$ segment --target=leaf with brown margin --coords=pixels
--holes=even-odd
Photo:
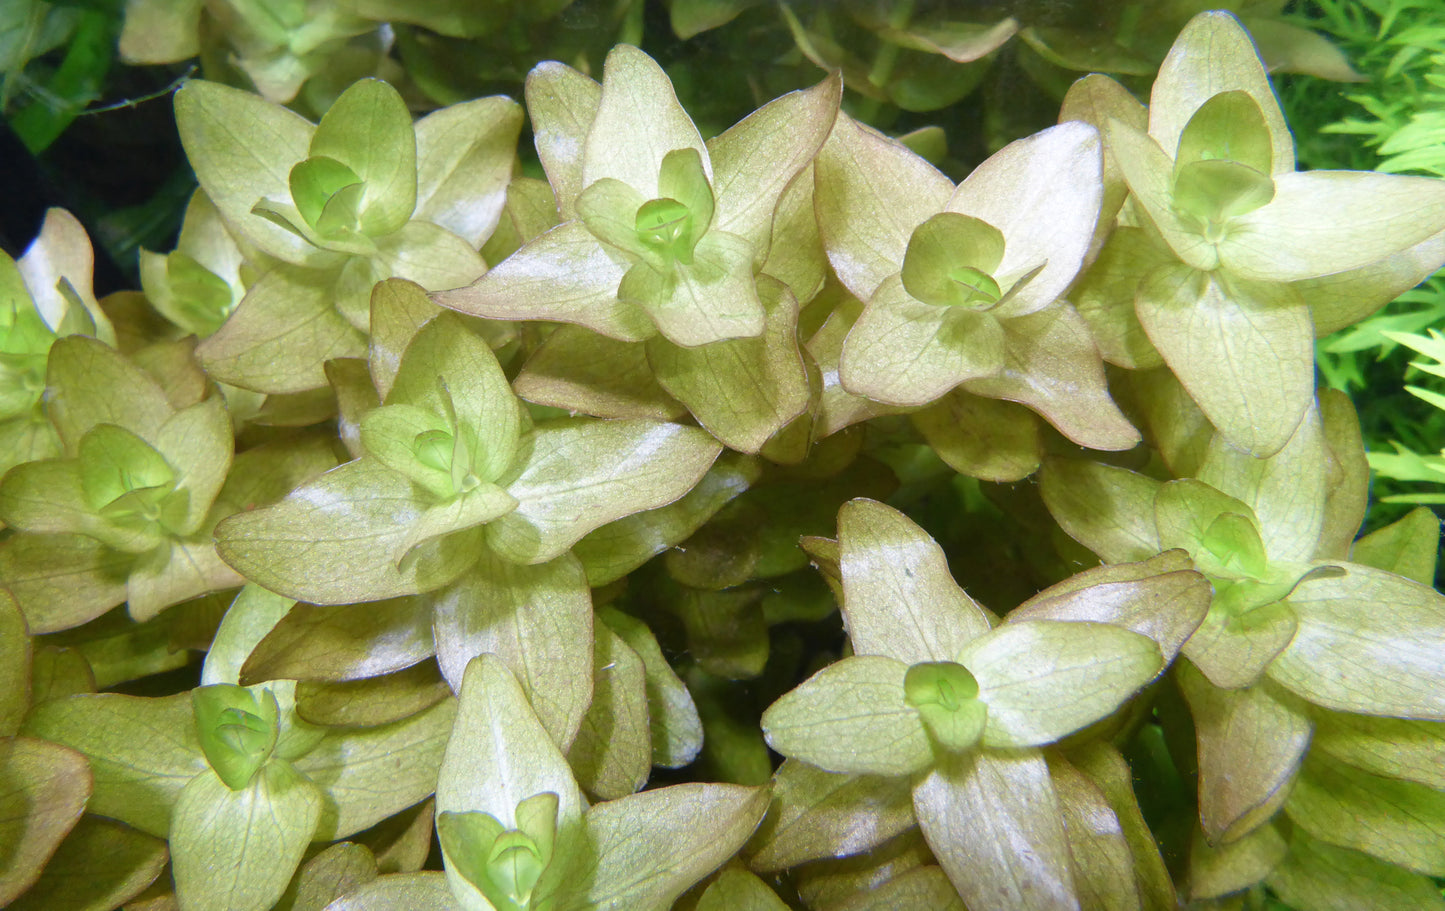
[[[1445,720],[1445,667],[1439,659],[1445,648],[1445,597],[1431,588],[1384,571],[1357,564],[1343,563],[1344,575],[1304,577],[1285,601],[1299,617],[1298,631],[1269,667],[1269,677],[1309,701],[1335,710]]]
[[[408,596],[376,602],[330,606],[298,604],[258,643],[241,668],[240,681],[244,686],[274,678],[339,682],[362,679],[401,670],[424,660],[435,653],[431,627],[431,605],[420,597]]]
[[[1089,777],[1062,758],[1052,756],[1048,758],[1049,772],[1059,804],[1068,843],[1075,883],[1081,905],[1099,911],[1136,911],[1141,905],[1133,869],[1133,857],[1121,824],[1100,789]]]
[[[517,395],[527,400],[605,418],[648,418],[656,420],[672,420],[685,413],[686,409],[668,395],[653,376],[645,345],[612,339],[579,326],[562,325],[558,327],[529,358],[514,383]]]
[[[599,587],[623,577],[649,560],[687,538],[729,502],[745,492],[760,476],[759,460],[739,454],[725,452],[687,494],[670,504],[624,517],[590,532],[574,545],[573,553],[583,562],[591,587]]]
[[[374,727],[351,729],[331,729],[315,748],[294,760],[294,768],[318,787],[324,798],[315,832],[316,840],[329,840],[349,836],[425,799],[435,790],[438,771],[456,715],[456,701],[447,699],[397,722]]]
[[[845,504],[838,515],[839,557],[845,598],[842,607],[850,639],[856,654],[889,656],[907,665],[929,661],[954,661],[961,647],[990,630],[988,615],[953,580],[943,551],[922,529],[897,510],[875,501],[857,498]]]
[[[768,815],[748,847],[750,867],[761,872],[770,873],[784,870],[812,860],[853,855],[873,849],[915,824],[908,781],[899,777],[828,772],[795,759],[786,759],[774,775],[773,801]]]
[[[451,695],[451,689],[441,676],[434,662],[425,662],[390,674],[343,682],[301,680],[296,688],[296,711],[301,718],[313,724],[332,726],[376,726],[412,716]]]
[[[1337,390],[1325,388],[1318,391],[1318,398],[1326,451],[1326,482],[1325,513],[1318,546],[1312,557],[1316,560],[1337,560],[1350,558],[1351,544],[1363,523],[1368,505],[1370,472],[1358,416],[1347,395]],[[1433,572],[1429,580],[1415,579],[1427,583],[1433,580]]]
[[[1036,470],[1042,459],[1042,445],[1037,420],[1026,408],[1011,402],[977,396],[957,388],[932,405],[912,415],[913,424],[942,460],[959,473],[984,480],[1004,483],[1022,480]]]
[[[1045,590],[1009,613],[1009,622],[1028,620],[1092,621],[1113,624],[1152,638],[1160,647],[1166,664],[1172,662],[1182,645],[1203,621],[1213,596],[1209,581],[1195,570],[1185,551],[1174,549],[1139,563],[1116,564],[1088,569]]]
[[[641,660],[644,668],[648,718],[651,734],[651,764],[666,768],[679,768],[692,762],[702,749],[703,731],[697,709],[688,690],[666,659],[651,631],[644,622],[612,608],[600,608],[597,616],[631,648]]]
[[[1379,717],[1317,710],[1314,714],[1316,728],[1313,746],[1323,753],[1357,768],[1378,775],[1417,782],[1439,790],[1445,790],[1445,722]]]
[[[1066,533],[1110,563],[1130,562],[1148,559],[1161,551],[1157,528],[1152,518],[1153,502],[1162,482],[1125,469],[1092,461],[1055,458],[1047,458],[1040,479],[1040,493],[1049,511]]]
[[[1211,846],[1202,831],[1196,828],[1191,841],[1188,872],[1188,895],[1193,901],[1221,898],[1231,893],[1242,891],[1262,881],[1286,856],[1289,849],[1277,828],[1271,824],[1265,824],[1224,845]]]
[[[116,424],[147,440],[153,439],[160,427],[174,412],[163,390],[148,373],[115,350],[92,338],[73,335],[57,340],[51,348],[47,365],[47,412],[69,453],[75,452],[81,438],[99,423]]]
[[[644,667],[641,660],[623,640],[604,623],[595,623],[594,627],[593,696],[566,757],[584,790],[602,800],[615,800],[640,790],[646,782],[651,768],[651,742]]]
[[[919,869],[929,869],[942,874],[918,828],[912,828],[871,851],[843,858],[816,861],[801,865],[793,873],[800,897],[810,906],[832,908],[886,883],[899,879]],[[948,891],[953,892],[953,886],[948,883]]]
[[[434,799],[429,798],[414,806],[406,809],[353,836],[350,840],[368,847],[376,858],[379,871],[383,874],[416,872],[422,868],[430,852],[432,835],[434,831]]]
[[[1179,903],[1171,877],[1166,867],[1153,833],[1144,820],[1134,788],[1134,779],[1132,769],[1117,749],[1105,742],[1095,741],[1069,751],[1067,758],[1078,769],[1086,774],[1103,794],[1120,825],[1132,856],[1134,876],[1143,911],[1175,911]]]
[[[165,867],[168,857],[165,841],[145,834],[121,823],[95,816],[84,816],[60,845],[33,886],[7,907],[12,911],[52,911],[61,907],[73,911],[109,911],[129,901],[151,884]]]
[[[25,724],[24,733],[77,749],[89,760],[94,786],[87,808],[92,813],[114,817],[152,835],[165,838],[170,828],[172,809],[184,786],[208,768],[199,743],[189,692],[153,699],[111,694],[77,696],[37,705]]]
[[[1436,877],[1445,876],[1445,793],[1416,783],[1373,775],[1315,752],[1309,756],[1285,810],[1293,821],[1311,836],[1335,845],[1361,851],[1414,871]]]
[[[1035,750],[997,752],[983,750],[931,771],[914,788],[914,809],[928,844],[965,902],[973,911],[1077,911],[1079,906],[1061,810],[1042,754]]]
[[[402,356],[408,345],[423,325],[443,311],[426,296],[426,292],[418,284],[400,279],[389,279],[375,285],[371,293],[370,330],[367,362],[379,396],[384,399],[389,392],[401,365]]]
[[[1187,662],[1178,663],[1175,676],[1188,702],[1197,733],[1201,824],[1206,838],[1215,845],[1234,842],[1273,816],[1285,802],[1310,742],[1312,727],[1310,720],[1287,702],[1272,695],[1267,684],[1236,691],[1217,689]]]
[[[1421,506],[1412,510],[1400,519],[1355,541],[1350,552],[1351,559],[1358,563],[1396,574],[1424,585],[1433,585],[1440,546],[1440,520],[1431,509]]]
[[[59,744],[25,737],[0,738],[0,844],[5,846],[5,868],[0,874],[0,903],[7,904],[34,884],[54,852],[79,819],[91,792],[91,777],[82,754]]]
[[[1063,98],[1058,119],[1060,123],[1076,120],[1091,124],[1101,132],[1112,117],[1140,130],[1147,129],[1147,110],[1121,83],[1099,73],[1094,73],[1074,81]],[[1094,232],[1093,249],[1098,247],[1114,228],[1114,222],[1128,194],[1128,188],[1107,145],[1103,150],[1102,182],[1103,190],[1097,226]]]
[[[465,670],[478,654],[490,654],[508,668],[525,691],[538,720],[561,749],[571,744],[592,697],[593,618],[590,591],[579,562],[568,554],[544,564],[518,565],[484,551],[475,567],[455,583],[432,597],[434,633],[441,672],[459,693]]]
[[[820,230],[833,270],[854,295],[866,301],[885,278],[899,271],[912,230],[939,211],[955,189],[950,179],[905,147],[840,112],[829,137],[815,159],[815,206]],[[868,212],[868,217],[858,218],[858,212]]]

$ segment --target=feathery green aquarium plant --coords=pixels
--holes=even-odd
[[[0,905],[90,911],[909,911],[1442,911],[1445,907],[1445,598],[1434,587],[1440,521],[1423,507],[1358,540],[1371,477],[1354,408],[1341,393],[1314,389],[1313,337],[1356,322],[1445,263],[1445,181],[1296,167],[1294,146],[1255,44],[1230,12],[1194,15],[1166,55],[1146,104],[1103,74],[1074,82],[1055,125],[1005,144],[958,182],[844,102],[856,65],[775,99],[716,136],[677,99],[688,73],[632,45],[537,64],[523,89],[538,161],[518,163],[522,107],[503,96],[460,101],[412,121],[415,87],[320,72],[332,52],[372,68],[374,24],[395,17],[403,57],[453,41],[528,36],[591,7],[548,3],[496,12],[349,0],[338,4],[131,4],[124,54],[137,55],[145,19],[185,26],[154,37],[156,55],[187,47],[197,19],[236,30],[209,38],[274,99],[194,79],[175,98],[180,136],[200,182],[174,250],[142,255],[142,290],[93,298],[89,242],[73,218],[53,212],[38,242],[0,277]],[[940,69],[970,40],[985,54],[1014,29],[928,31],[930,12],[882,3],[849,9]],[[826,60],[820,14],[786,7],[800,47]],[[1028,23],[1030,54],[1076,60],[1067,35]],[[1152,35],[1123,29],[1108,52],[1146,58]],[[904,84],[885,54],[871,65],[873,95]],[[274,103],[298,91],[322,114],[316,124]],[[738,11],[677,1],[673,21]],[[641,3],[614,10],[645,39]],[[321,12],[312,30],[287,31],[299,12]]]

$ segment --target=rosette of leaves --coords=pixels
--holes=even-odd
[[[308,723],[296,711],[296,681],[276,681],[243,688],[236,683],[240,667],[254,645],[295,603],[249,585],[231,606],[202,667],[201,687],[172,696],[147,698],[110,694],[72,696],[36,707],[25,723],[25,733],[75,749],[88,759],[96,783],[87,809],[168,841],[177,898],[182,909],[223,906],[238,911],[265,911],[277,904],[311,841],[330,841],[360,831],[430,795],[455,714],[455,702],[447,699],[387,725],[325,728]]]
[[[1254,46],[1233,15],[1202,13],[1181,33],[1153,84],[1145,129],[1133,100],[1117,92],[1090,115],[1103,129],[1107,150],[1131,193],[1131,206],[1075,294],[1108,360],[1141,369],[1165,362],[1216,427],[1235,445],[1263,458],[1283,448],[1310,405],[1313,388],[1312,337],[1355,322],[1445,263],[1445,180],[1361,172],[1294,170],[1293,142]],[[1252,395],[1259,387],[1281,390],[1276,396]]]
[[[460,694],[460,709],[437,784],[437,825],[446,872],[381,877],[331,906],[339,911],[454,911],[551,911],[615,908],[662,911],[687,889],[730,858],[753,832],[767,807],[768,789],[724,784],[682,784],[588,806],[570,766],[504,661],[485,653],[469,662]]]
[[[483,651],[502,652],[537,696],[539,709],[558,744],[571,745],[592,696],[593,615],[587,573],[570,548],[591,531],[677,502],[701,481],[722,448],[699,428],[658,421],[571,418],[534,422],[514,394],[490,349],[457,314],[436,309],[415,284],[387,282],[374,295],[371,375],[362,364],[332,364],[341,398],[381,404],[349,415],[360,457],[301,485],[274,506],[235,516],[217,528],[218,547],[225,560],[251,580],[271,590],[322,606],[427,595],[399,609],[405,617],[429,618],[441,671],[456,689],[469,659]],[[600,550],[627,571],[687,534],[725,501],[713,489],[657,520],[642,514]],[[396,671],[428,656],[396,650]]]
[[[363,77],[377,75],[389,48],[377,20],[365,18],[329,0],[269,0],[260,4],[241,0],[183,0],[179,3],[150,0],[127,0],[118,50],[125,61],[135,64],[173,63],[201,55],[208,78],[250,85],[266,100],[283,105],[301,101],[323,111],[335,96],[335,87]]]
[[[817,160],[814,191],[820,231],[833,270],[851,295],[864,304],[860,311],[844,302],[808,346],[824,371],[824,399],[850,416],[828,420],[829,429],[885,410],[846,403],[847,396],[864,397],[893,411],[939,403],[918,419],[927,437],[943,438],[939,426],[958,422],[949,410],[982,412],[990,431],[1021,423],[1026,435],[1033,419],[1022,410],[973,405],[979,398],[1017,402],[1037,412],[1073,441],[1099,449],[1128,449],[1139,437],[1108,396],[1101,361],[1085,323],[1062,296],[1083,264],[1099,213],[1101,161],[1097,134],[1082,122],[1060,125],[1002,149],[957,186],[911,150],[842,115]]]
[[[1208,845],[1231,844],[1273,816],[1284,802],[1303,763],[1320,710],[1386,719],[1442,720],[1440,648],[1445,644],[1445,599],[1426,585],[1373,564],[1409,566],[1420,563],[1397,554],[1431,554],[1438,545],[1438,522],[1420,512],[1384,539],[1360,543],[1356,560],[1348,560],[1351,539],[1363,516],[1368,475],[1353,417],[1339,396],[1308,412],[1285,447],[1269,459],[1257,459],[1232,447],[1221,433],[1210,435],[1203,416],[1195,412],[1193,433],[1181,433],[1177,419],[1165,438],[1194,439],[1192,456],[1176,449],[1171,461],[1196,460],[1195,476],[1170,481],[1098,463],[1050,461],[1042,475],[1043,499],[1064,530],[1109,562],[1138,560],[1168,548],[1184,548],[1213,583],[1215,594],[1207,617],[1183,648],[1185,658],[1175,675],[1194,717],[1198,740],[1200,822]]]
[[[532,400],[606,417],[677,416],[680,402],[729,447],[751,453],[809,407],[809,380],[796,341],[797,297],[813,292],[758,273],[773,255],[775,211],[828,135],[842,89],[836,77],[774,101],[706,144],[679,104],[666,74],[642,51],[622,45],[609,54],[602,85],[557,62],[540,65],[528,77],[527,98],[538,150],[555,195],[561,224],[529,242],[467,288],[438,294],[438,304],[493,319],[563,321],[529,362],[518,387]],[[807,197],[794,194],[793,209],[804,216]]]
[[[366,356],[370,291],[377,281],[398,275],[432,288],[455,287],[474,279],[487,268],[477,251],[496,225],[504,204],[522,114],[516,104],[504,98],[480,99],[437,111],[415,124],[397,91],[381,81],[363,80],[349,87],[316,126],[284,108],[247,93],[194,79],[176,94],[176,113],[181,137],[204,192],[244,255],[241,271],[254,273],[233,313],[197,350],[208,373],[218,381],[264,393],[302,392],[327,386],[323,364],[329,358]],[[228,237],[201,224],[185,240],[182,259],[167,257],[168,280],[205,286],[200,295],[220,299],[222,281],[234,291]],[[204,222],[209,214],[203,207],[190,213]]]
[[[63,448],[61,456],[22,463],[0,480],[0,518],[19,533],[0,544],[0,566],[33,631],[51,632],[85,623],[125,600],[135,620],[151,619],[168,606],[204,593],[240,585],[240,578],[216,556],[210,532],[220,517],[236,507],[223,491],[235,454],[230,421],[221,397],[207,394],[205,382],[171,388],[181,400],[173,403],[157,378],[103,342],[83,336],[68,336],[52,344],[46,374],[46,411]]]
[[[1110,871],[1065,817],[1092,800],[1093,811],[1118,816],[1096,787],[1083,788],[1093,797],[1078,803],[1061,793],[1070,785],[1056,774],[1043,749],[1110,715],[1159,674],[1201,618],[1207,601],[1207,585],[1182,556],[1063,583],[1022,607],[1001,626],[951,579],[942,550],[904,515],[871,500],[853,500],[840,511],[838,540],[810,542],[838,585],[853,654],[825,668],[774,703],[761,720],[769,744],[780,753],[821,771],[888,781],[828,798],[849,785],[798,765],[779,773],[795,788],[793,807],[830,804],[824,812],[850,816],[822,824],[829,833],[868,824],[872,832],[836,848],[838,854],[856,853],[902,831],[916,819],[933,854],[969,908],[1077,908],[1083,892],[1137,895],[1133,854],[1116,824],[1112,852],[1122,849],[1125,864]],[[799,809],[789,809],[789,834],[772,836],[765,867],[831,854],[829,834],[800,835]],[[859,823],[857,801],[873,803],[878,823]]]
[[[49,351],[59,337],[79,333],[115,343],[115,331],[92,294],[93,251],[83,227],[65,210],[53,209],[47,213],[39,235],[18,262],[0,251],[0,475],[21,463],[60,455],[61,445],[42,404]]]

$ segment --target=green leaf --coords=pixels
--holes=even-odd
[[[605,61],[601,97],[587,136],[583,155],[582,186],[588,186],[601,179],[614,178],[633,187],[646,199],[660,198],[659,177],[665,156],[674,150],[690,148],[697,150],[710,181],[713,173],[707,150],[690,118],[678,102],[668,77],[650,57],[635,47],[620,44],[609,52]]]
[[[892,405],[910,406],[931,403],[965,380],[992,375],[1005,367],[1005,338],[1002,326],[992,314],[960,308],[943,308],[919,301],[907,293],[899,276],[893,276],[883,280],[845,341],[840,364],[840,376],[846,391]]]
[[[978,699],[987,706],[987,725],[983,734],[985,746],[998,747],[1038,746],[1051,743],[1113,712],[1164,668],[1158,644],[1143,635],[1104,623],[1079,623],[1040,620],[1008,623],[964,645],[956,658],[978,680]]]
[[[403,597],[359,606],[350,604],[335,606],[296,604],[251,650],[240,670],[238,682],[251,683],[275,679],[345,681],[362,679],[410,667],[434,654],[431,603],[419,597]]]
[[[576,199],[583,187],[583,156],[586,138],[596,116],[601,98],[601,86],[591,78],[566,65],[553,61],[545,61],[534,67],[527,77],[525,86],[527,111],[531,118],[538,154],[557,197],[558,213],[564,221],[574,217]]]
[[[1133,862],[1133,870],[1143,911],[1167,911],[1178,907],[1179,900],[1153,832],[1145,822],[1135,790],[1132,768],[1116,748],[1103,741],[1095,741],[1089,744],[1077,746],[1070,750],[1068,758],[1072,765],[1085,773],[1104,796],[1128,843]]]
[[[1205,837],[1215,846],[1236,840],[1271,818],[1284,805],[1310,742],[1313,724],[1290,701],[1277,698],[1266,684],[1238,690],[1218,689],[1188,662],[1179,663],[1175,677],[1187,701],[1197,735],[1200,784],[1199,818]]]
[[[301,117],[255,95],[215,83],[192,79],[176,94],[176,117],[183,145],[202,186],[227,222],[244,238],[268,254],[292,263],[305,264],[315,259],[319,251],[297,235],[251,213],[260,200],[290,201],[289,173],[292,166],[306,157],[314,128]]]
[[[1004,147],[976,168],[959,186],[944,209],[976,218],[996,228],[1007,241],[1001,261],[990,271],[1005,291],[1026,276],[1034,276],[1018,293],[999,305],[999,317],[1023,316],[1043,308],[1062,295],[1080,269],[1090,245],[1102,198],[1100,138],[1097,129],[1076,120],[1054,126]]]
[[[1193,269],[1208,271],[1220,266],[1217,245],[1201,234],[1198,221],[1175,210],[1173,203],[1173,158],[1142,130],[1112,117],[1103,129],[1105,140],[1143,216],[1178,259]]]
[[[820,231],[832,267],[849,291],[862,300],[870,299],[882,281],[900,270],[911,234],[918,226],[942,209],[954,190],[951,180],[903,145],[840,113],[815,162],[815,204]],[[867,218],[858,218],[858,212],[868,212]]]
[[[516,510],[487,525],[487,543],[505,558],[520,563],[542,563],[562,554],[587,533],[611,521],[676,501],[697,483],[722,449],[700,429],[642,420],[596,421],[570,418],[538,426],[522,443],[529,457],[507,490],[520,504]]]
[[[697,709],[687,688],[671,667],[648,626],[640,620],[612,608],[601,608],[597,616],[642,660],[651,746],[651,764],[665,768],[679,768],[690,764],[702,749],[703,731]]]
[[[1188,895],[1195,901],[1225,898],[1228,894],[1239,892],[1259,884],[1287,855],[1289,848],[1274,825],[1264,824],[1227,843],[1210,844],[1197,829],[1190,840],[1188,879]]]
[[[216,775],[233,791],[241,791],[247,787],[255,775],[271,758],[278,734],[278,709],[275,696],[268,690],[248,690],[232,684],[216,684],[191,690],[196,726],[205,755]]]
[[[1096,462],[1055,458],[1046,460],[1040,482],[1040,493],[1051,514],[1070,536],[1111,563],[1144,560],[1161,552],[1157,528],[1150,515],[1151,507],[1161,485],[1159,481],[1125,469]]]
[[[586,791],[603,800],[616,799],[636,792],[646,784],[651,768],[651,742],[644,666],[636,653],[607,624],[594,624],[593,691],[592,700],[567,754],[568,761]]]
[[[516,154],[517,139],[525,117],[521,106],[507,97],[495,96],[450,105],[432,112],[414,124],[417,159],[417,195],[414,217],[430,221],[463,238],[475,249],[491,235],[501,216]]]
[[[430,871],[382,876],[341,897],[327,906],[328,911],[462,911],[463,907],[452,894],[444,874]]]
[[[378,392],[383,399],[389,394],[401,365],[402,358],[406,348],[422,327],[442,311],[427,298],[425,291],[415,283],[396,279],[389,279],[376,285],[371,294],[371,304],[368,364]]]
[[[364,182],[364,194],[360,204],[360,231],[369,236],[378,237],[398,229],[411,218],[417,199],[417,145],[409,112],[399,93],[386,83],[375,79],[365,79],[354,83],[338,97],[322,118],[310,140],[309,155],[332,158],[355,173]]]
[[[1445,228],[1445,188],[1438,179],[1351,171],[1313,171],[1276,176],[1274,198],[1269,204],[1231,219],[1218,246],[1221,265],[1242,278],[1282,282],[1297,281],[1368,266],[1421,244]]]
[[[30,707],[31,696],[33,644],[27,629],[25,619],[16,600],[7,592],[0,591],[0,737],[11,737],[17,732]]]
[[[289,174],[289,187],[298,210],[306,223],[314,229],[320,230],[321,218],[328,211],[331,199],[344,190],[361,185],[362,179],[350,168],[333,158],[322,156],[312,156],[294,166]]]
[[[170,828],[172,808],[182,790],[196,775],[208,771],[197,734],[189,693],[154,699],[109,694],[75,696],[35,706],[22,732],[76,749],[88,758],[94,779],[94,790],[87,807],[93,813],[116,818],[150,834],[165,838]],[[212,776],[218,786],[225,786]]]
[[[1168,151],[1179,147],[1189,121],[1206,102],[1221,93],[1237,91],[1246,93],[1258,106],[1270,137],[1273,174],[1289,173],[1295,167],[1292,137],[1251,37],[1231,13],[1217,11],[1196,15],[1178,36],[1162,65],[1151,92],[1149,110],[1149,133]]]
[[[420,329],[407,348],[385,403],[414,405],[455,422],[453,432],[463,440],[470,458],[468,467],[484,482],[496,481],[514,464],[521,424],[520,408],[492,351],[481,339],[466,329],[458,317],[444,312]]]
[[[33,886],[7,906],[12,911],[45,911],[56,908],[67,908],[76,911],[109,911],[131,900],[156,878],[165,867],[168,856],[165,842],[124,825],[101,817],[83,817],[58,848]]]
[[[110,549],[94,539],[80,535],[16,534],[0,545],[0,577],[19,604],[32,634],[42,634],[70,628],[92,620],[126,599],[126,578],[134,558],[130,555]]]
[[[953,662],[928,662],[910,666],[905,677],[905,700],[917,710],[933,743],[942,750],[955,754],[966,753],[978,743],[984,732],[987,714],[986,707],[978,698],[979,684],[966,668]]]
[[[690,409],[701,425],[731,449],[756,454],[768,440],[807,409],[810,397],[806,368],[796,343],[797,303],[788,287],[765,277],[756,283],[766,320],[760,337],[717,341],[690,348],[678,347],[660,338],[647,343],[647,357],[660,387]]]
[[[537,565],[519,565],[487,552],[470,572],[431,598],[434,605],[433,626],[440,668],[453,687],[460,691],[469,662],[478,654],[491,654],[513,673],[527,694],[536,716],[556,744],[565,749],[574,739],[593,694],[593,623],[591,598],[583,572],[575,560],[566,556]]]
[[[1322,437],[1318,410],[1309,408],[1285,447],[1267,459],[1255,458],[1231,446],[1219,435],[1213,439],[1198,474],[1199,480],[1248,505],[1258,524],[1260,539],[1271,563],[1287,564],[1307,562],[1315,555],[1324,523],[1328,454]]]
[[[1315,716],[1316,729],[1312,745],[1323,753],[1359,769],[1379,775],[1417,782],[1439,790],[1445,789],[1445,763],[1440,762],[1445,750],[1445,723],[1331,712],[1318,712]]]
[[[664,911],[683,892],[735,854],[758,825],[768,805],[768,789],[725,784],[684,784],[648,791],[598,805],[586,814],[586,852],[572,868],[573,881],[560,887],[556,907],[623,907],[640,911]]]
[[[1036,750],[1013,752],[977,751],[951,765],[935,768],[913,788],[914,809],[928,845],[967,905],[982,908],[1004,908],[1037,911],[1078,907],[1063,822],[1045,760]]]
[[[227,322],[196,349],[208,373],[219,381],[247,389],[274,394],[300,392],[327,385],[323,365],[328,359],[366,356],[365,337],[334,308],[338,273],[280,265],[260,276]]]
[[[900,275],[904,287],[910,295],[924,302],[938,306],[957,306],[986,309],[997,303],[1002,295],[998,283],[992,278],[1005,254],[1004,235],[994,226],[980,219],[954,212],[942,212],[930,218],[912,232],[903,260]]]
[[[1348,908],[1360,911],[1438,911],[1442,903],[1438,888],[1425,876],[1414,874],[1361,853],[1340,848],[1312,838],[1297,830],[1291,836],[1289,851],[1282,863],[1271,872],[1266,881],[1272,891],[1291,906],[1323,909]]]
[[[751,867],[762,872],[776,872],[812,860],[853,855],[869,850],[911,827],[914,823],[908,780],[897,777],[841,774],[824,771],[799,760],[786,759],[775,774],[772,811],[749,846]]]
[[[1312,334],[1306,302],[1291,288],[1212,273],[1201,273],[1180,264],[1153,272],[1138,289],[1137,312],[1150,338],[1201,409],[1229,441],[1259,458],[1271,456],[1287,443],[1311,401],[1313,388]],[[1247,390],[1265,388],[1278,391],[1270,396],[1247,395]]]
[[[697,906],[698,911],[787,911],[787,907],[767,885],[755,875],[739,868],[729,868],[724,870],[704,892]]]
[[[645,260],[631,266],[616,289],[619,299],[640,305],[655,322],[659,333],[675,344],[692,347],[727,339],[755,337],[763,331],[764,311],[753,281],[752,250],[742,238],[716,230],[704,236],[693,251],[693,261],[674,263],[661,269]]]
[[[1184,548],[1206,574],[1230,579],[1264,579],[1268,565],[1258,521],[1248,505],[1198,480],[1184,479],[1164,483],[1154,500],[1155,520],[1161,545],[1166,548]]]
[[[1169,265],[1174,261],[1171,252],[1154,242],[1142,228],[1122,226],[1114,230],[1071,292],[1070,299],[1087,324],[1104,360],[1129,369],[1142,370],[1159,366],[1163,362],[1141,325],[1134,306],[1136,290],[1143,279],[1158,267]]]
[[[1445,597],[1428,587],[1386,572],[1357,564],[1343,564],[1345,575],[1303,579],[1286,600],[1299,617],[1299,628],[1288,646],[1270,666],[1270,678],[1311,702],[1339,711],[1445,720],[1445,671],[1438,658],[1445,645]]]
[[[303,863],[277,907],[277,911],[321,911],[342,895],[350,893],[378,877],[377,863],[371,851],[360,844],[342,842],[333,845]]]
[[[459,713],[444,756],[437,785],[437,812],[482,812],[491,815],[507,828],[516,828],[518,803],[548,791],[559,796],[558,833],[563,837],[580,822],[585,805],[568,764],[533,712],[525,693],[500,658],[485,653],[470,662],[460,694]]]
[[[391,560],[375,560],[374,555],[402,552],[415,523],[422,519],[425,507],[414,499],[409,481],[377,462],[363,459],[343,465],[307,482],[274,506],[234,515],[216,527],[217,547],[222,557],[248,579],[278,593],[319,604],[339,604],[396,597],[442,587],[465,571],[476,559],[477,532],[467,531],[422,544],[401,568]]]
[[[292,761],[296,770],[315,784],[324,798],[314,837],[320,841],[346,837],[367,828],[425,799],[436,787],[437,776],[456,715],[457,704],[449,698],[404,719],[379,726],[333,730],[313,749]]]
[[[290,881],[315,830],[322,808],[322,797],[315,787],[282,759],[269,762],[245,790],[232,790],[210,771],[198,775],[180,794],[169,838],[177,895],[185,908],[220,902],[235,911],[265,911],[275,904]]]
[[[91,792],[91,778],[84,755],[60,745],[26,737],[8,737],[0,741],[0,844],[5,846],[5,869],[0,874],[0,901],[8,904],[33,884],[62,841],[79,819]]]
[[[308,723],[330,727],[376,726],[408,718],[436,704],[452,694],[451,688],[442,677],[434,662],[425,662],[396,672],[354,681],[336,682],[312,680],[298,681],[296,689],[296,714]]]
[[[1195,664],[1215,687],[1235,689],[1254,685],[1295,636],[1298,626],[1297,612],[1286,602],[1277,600],[1289,582],[1269,585],[1246,581],[1220,585],[1219,597],[1201,625],[1182,648],[1182,654]]]
[[[113,349],[94,339],[82,336],[69,336],[56,341],[50,352],[47,376],[47,411],[68,451],[73,453],[84,435],[99,423],[115,424],[150,440],[173,411],[162,389],[147,373]]]
[[[160,429],[154,443],[156,449],[175,470],[175,487],[186,494],[184,519],[170,529],[178,536],[193,535],[200,531],[226,479],[235,449],[232,434],[231,418],[221,396],[213,396],[174,414]]]
[[[1014,403],[979,397],[959,389],[948,394],[938,402],[911,416],[914,426],[943,461],[959,473],[985,480],[999,482],[1019,481],[1033,473],[1039,466],[1043,454],[1038,422],[1032,415]]]
[[[888,775],[907,775],[925,768],[934,758],[923,722],[906,698],[905,679],[909,667],[895,658],[879,656],[848,657],[821,670],[775,702],[763,715],[762,726],[769,745],[777,752],[833,772],[849,772]]]
[[[572,323],[621,341],[640,341],[655,334],[655,329],[642,307],[618,299],[618,288],[630,264],[624,257],[601,244],[581,222],[568,222],[537,237],[467,287],[431,295],[435,303],[467,314],[502,320],[544,320]]]
[[[1293,822],[1313,837],[1340,847],[1355,849],[1417,872],[1437,877],[1445,874],[1445,794],[1417,783],[1373,775],[1338,762],[1319,753],[1312,753],[1306,760],[1285,810]]]
[[[774,228],[774,214],[786,187],[813,159],[828,136],[838,112],[843,80],[832,74],[814,87],[789,93],[766,104],[744,120],[707,143],[714,167],[714,190],[717,203],[716,228],[748,239],[756,251],[765,249]]]
[[[889,506],[871,500],[855,499],[844,505],[838,516],[839,554],[844,594],[842,609],[852,645],[856,654],[887,656],[909,665],[930,661],[952,661],[962,647],[991,628],[988,614],[952,580],[943,550],[916,524]]]

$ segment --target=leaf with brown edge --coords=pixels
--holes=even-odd
[[[0,901],[7,904],[33,885],[54,852],[79,819],[91,791],[91,777],[83,754],[58,744],[26,737],[0,738],[0,844],[7,846],[5,868],[0,874]]]
[[[400,670],[424,661],[436,651],[432,639],[430,604],[415,595],[376,602],[333,606],[297,604],[260,642],[245,660],[239,679],[245,685],[273,679],[315,680],[337,682],[363,679]]]

